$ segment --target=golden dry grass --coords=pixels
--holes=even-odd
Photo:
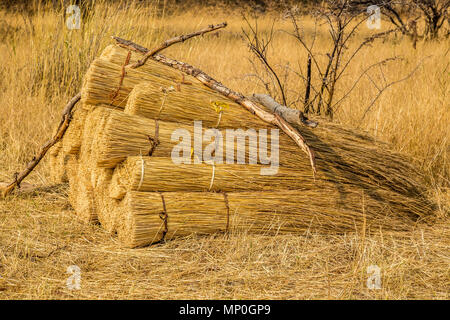
[[[375,91],[369,80],[364,80],[341,106],[335,120],[351,127],[360,126],[378,139],[392,143],[393,148],[414,158],[415,164],[425,171],[432,196],[439,206],[437,222],[432,226],[422,227],[411,233],[396,232],[367,235],[363,229],[348,234],[336,235],[309,233],[286,236],[251,235],[239,229],[228,235],[184,238],[154,247],[133,250],[121,248],[117,240],[95,225],[87,225],[76,219],[68,203],[66,186],[47,187],[32,194],[17,194],[0,203],[0,298],[41,299],[98,298],[156,298],[171,299],[194,298],[259,298],[290,299],[294,298],[379,299],[427,298],[448,299],[450,290],[448,207],[450,203],[449,183],[450,123],[448,63],[449,42],[418,43],[417,50],[413,50],[409,42],[401,38],[377,43],[360,54],[343,82],[343,88],[348,88],[362,68],[373,61],[400,54],[404,60],[390,65],[383,76],[393,81],[405,75],[427,56],[413,77],[386,91],[373,107],[363,122],[359,121]],[[62,107],[80,87],[82,78],[90,63],[110,42],[110,36],[114,35],[133,40],[150,48],[165,38],[191,31],[215,22],[227,21],[229,25],[218,37],[207,36],[168,48],[165,54],[198,66],[228,86],[246,94],[263,91],[255,81],[243,76],[252,72],[250,63],[244,58],[250,55],[239,35],[243,22],[238,13],[215,10],[213,19],[210,11],[200,8],[187,12],[175,12],[169,16],[163,11],[131,4],[126,9],[100,2],[81,30],[67,31],[60,12],[38,7],[31,18],[0,10],[0,160],[0,182],[9,180],[52,133]],[[285,35],[279,33],[271,51],[275,64],[305,62],[305,54]],[[70,291],[65,286],[67,266],[77,264],[82,271],[82,290]],[[366,289],[367,267],[374,264],[381,268],[382,290]],[[40,165],[27,181],[39,185],[51,185],[48,161]],[[261,17],[260,28],[268,29],[275,14]],[[328,46],[326,36],[317,38],[317,48]],[[303,26],[307,32],[313,28],[312,21],[305,16]],[[300,84],[293,77],[289,83],[292,88]],[[280,27],[289,28],[288,22],[280,19]]]

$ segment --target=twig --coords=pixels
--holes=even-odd
[[[26,168],[20,173],[15,175],[14,181],[13,181],[4,188],[0,189],[1,196],[4,198],[10,193],[17,187],[20,187],[20,183],[28,176],[39,163],[51,147],[61,140],[65,133],[71,121],[72,117],[72,111],[74,107],[81,98],[81,93],[79,93],[73,97],[65,107],[62,114],[62,117],[57,130],[53,138],[48,141],[42,146],[40,151],[38,155],[34,157],[28,164]]]
[[[266,41],[263,39],[260,40],[258,31],[257,26],[257,20],[255,21],[256,27],[252,28],[250,23],[244,15],[244,19],[249,27],[251,31],[253,39],[251,37],[242,27],[242,32],[248,43],[250,49],[266,68],[274,77],[276,81],[281,94],[283,104],[287,106],[287,102],[285,94],[285,90],[280,80],[278,75],[269,63],[267,57],[267,49],[273,38],[275,21],[273,22],[270,33]]]
[[[418,70],[418,68],[422,65],[423,61],[432,56],[428,56],[424,58],[418,63],[418,64],[408,75],[401,79],[391,82],[380,89],[378,89],[378,92],[374,99],[371,102],[366,108],[361,118],[357,127],[357,129],[359,129],[365,117],[370,110],[371,108],[382,94],[383,92],[392,86],[399,83],[407,80],[412,77],[414,73]]]
[[[193,37],[201,35],[226,27],[228,23],[224,22],[216,25],[210,25],[206,28],[192,33],[175,37],[165,41],[156,48],[147,52],[143,57],[143,58],[131,66],[133,69],[141,66],[145,64],[148,59],[155,54],[163,50],[176,43],[183,42]]]
[[[316,165],[314,153],[300,133],[290,124],[277,114],[272,114],[245,97],[240,93],[231,90],[202,71],[186,63],[168,58],[160,54],[156,54],[150,57],[155,61],[159,62],[165,65],[181,71],[189,75],[194,77],[208,87],[218,92],[239,104],[264,121],[279,127],[283,131],[308,155],[313,172],[314,178],[316,173]],[[118,37],[113,37],[117,44],[122,47],[146,55],[149,51],[149,50],[131,41],[122,39]]]

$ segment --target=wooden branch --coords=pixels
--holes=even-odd
[[[251,98],[255,102],[259,103],[267,108],[273,113],[280,115],[283,119],[292,124],[301,125],[305,125],[313,128],[317,127],[318,123],[314,121],[308,120],[308,118],[304,116],[303,112],[299,110],[287,107],[278,103],[270,96],[266,94],[253,94]]]
[[[156,48],[147,52],[142,59],[133,64],[130,68],[136,68],[142,66],[150,57],[163,50],[176,43],[183,42],[193,37],[205,34],[225,27],[227,26],[227,22],[223,22],[223,23],[215,25],[210,25],[206,28],[192,33],[175,37],[165,41]]]
[[[20,187],[20,183],[28,176],[39,163],[51,147],[61,140],[65,133],[71,121],[72,111],[74,107],[81,98],[81,93],[79,93],[73,97],[65,107],[62,114],[62,117],[57,130],[53,138],[48,141],[42,146],[40,151],[38,155],[34,157],[28,164],[26,168],[20,173],[15,175],[15,179],[5,187],[0,187],[0,193],[3,198],[13,191],[16,187]]]
[[[202,71],[186,63],[168,58],[160,54],[151,55],[152,60],[159,62],[165,65],[181,71],[194,77],[208,87],[218,92],[239,104],[264,121],[277,126],[293,139],[296,144],[309,156],[310,162],[313,171],[313,175],[315,178],[316,168],[315,156],[313,151],[299,132],[280,116],[277,114],[273,114],[265,110],[257,104],[246,98],[241,94],[231,90]],[[146,55],[149,51],[149,50],[131,41],[122,39],[118,37],[113,37],[117,44],[122,47]]]

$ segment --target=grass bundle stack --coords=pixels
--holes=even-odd
[[[279,168],[275,175],[261,174],[272,154],[271,133],[278,129],[263,122],[240,106],[207,88],[191,77],[184,77],[177,71],[150,60],[140,68],[134,69],[129,68],[140,57],[133,53],[128,58],[128,51],[111,45],[94,61],[85,77],[82,92],[82,106],[76,113],[71,127],[63,141],[53,152],[51,161],[65,163],[70,186],[70,200],[78,215],[85,221],[98,221],[111,233],[117,232],[120,239],[130,247],[142,246],[160,241],[164,236],[168,239],[193,233],[205,234],[240,229],[270,233],[297,232],[312,229],[330,232],[344,232],[361,228],[396,230],[409,229],[422,219],[427,219],[433,211],[433,204],[428,200],[423,174],[410,165],[410,159],[391,151],[388,146],[365,135],[321,119],[317,128],[301,127],[297,128],[315,151],[318,171],[316,177],[312,176],[309,160],[286,134],[279,132]],[[215,150],[215,162],[204,162],[203,156],[208,155],[207,148],[215,145],[214,137],[204,137],[208,129],[216,127],[222,139],[222,158],[219,150]],[[181,139],[188,145],[181,152],[182,164],[175,164],[171,156],[175,146],[180,146]],[[195,149],[194,135],[201,129],[194,129],[194,120],[202,120],[202,146]],[[238,127],[243,131],[245,149],[239,149],[236,137]],[[245,164],[236,164],[239,153],[244,156]],[[255,155],[249,150],[249,145],[257,145]],[[262,138],[261,133],[267,133],[266,139]],[[63,161],[57,157],[64,155]]]
[[[125,109],[125,113],[136,115],[153,119],[159,119],[163,121],[171,121],[191,125],[194,120],[202,120],[204,126],[214,128],[261,128],[268,125],[258,118],[253,116],[241,106],[233,102],[214,91],[208,88],[202,90],[197,87],[188,85],[183,87],[180,91],[173,87],[173,82],[163,79],[158,82],[147,82],[136,85],[131,92]]]

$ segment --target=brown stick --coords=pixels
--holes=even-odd
[[[175,37],[165,41],[158,47],[149,51],[148,49],[143,58],[131,66],[133,69],[141,66],[152,56],[159,52],[176,43],[182,42],[193,37],[201,35],[226,27],[228,23],[224,22],[217,25],[210,25],[206,28],[192,33]]]
[[[253,114],[254,114],[264,121],[277,126],[293,139],[296,144],[309,156],[310,162],[313,172],[314,177],[316,173],[316,169],[315,156],[313,151],[308,145],[306,141],[299,132],[281,117],[277,114],[273,114],[267,111],[241,94],[226,87],[202,71],[186,63],[168,58],[160,54],[153,54],[150,58],[165,65],[181,71],[194,77],[208,87],[218,92],[241,105]],[[131,50],[146,55],[150,52],[147,48],[141,46],[131,41],[117,37],[113,37],[117,45],[126,49]]]
[[[5,187],[0,189],[0,193],[3,198],[13,191],[16,187],[20,187],[20,183],[28,176],[39,163],[51,147],[55,144],[62,139],[71,121],[71,113],[73,109],[76,104],[81,98],[81,93],[79,93],[73,97],[65,107],[62,114],[62,117],[57,130],[55,134],[52,139],[48,141],[42,146],[40,151],[38,155],[34,157],[28,164],[26,168],[20,173],[16,175],[14,181],[9,184]]]

